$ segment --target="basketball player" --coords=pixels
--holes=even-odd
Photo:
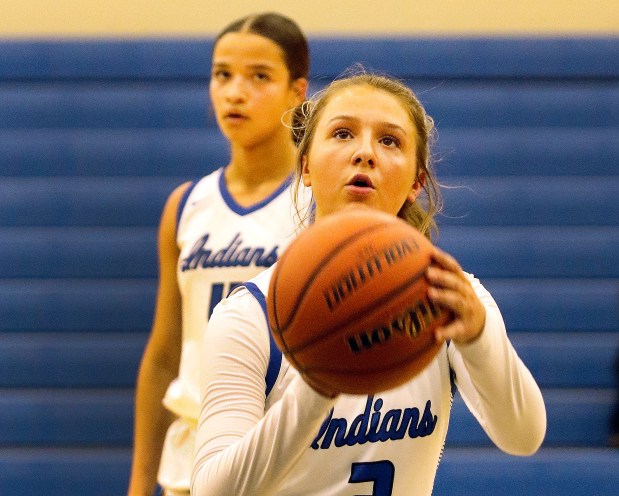
[[[216,38],[213,51],[210,95],[219,127],[230,143],[231,157],[229,164],[194,183],[185,183],[172,192],[163,210],[158,243],[160,265],[159,284],[153,327],[139,370],[136,398],[134,454],[129,491],[130,495],[152,495],[158,480],[166,495],[188,495],[199,406],[198,365],[201,360],[199,346],[211,310],[235,285],[252,277],[273,264],[292,239],[297,227],[291,186],[296,150],[288,124],[290,111],[305,98],[309,60],[308,45],[305,37],[294,21],[277,14],[267,13],[243,18],[226,27]]]
[[[202,404],[198,428],[191,494],[196,496],[259,495],[279,496],[430,495],[446,437],[454,386],[458,386],[466,403],[498,448],[513,455],[531,455],[542,445],[546,427],[545,407],[539,387],[512,347],[497,305],[478,280],[462,271],[455,259],[437,248],[433,252],[434,264],[427,272],[430,299],[453,312],[455,319],[435,332],[442,348],[426,369],[403,386],[371,396],[337,394],[336,390],[314,390],[273,346],[264,310],[272,267],[240,288],[217,306],[209,323],[201,353]],[[432,216],[438,201],[430,161],[429,143],[434,125],[412,92],[396,80],[369,74],[358,74],[332,83],[314,104],[305,104],[305,132],[298,148],[297,173],[303,185],[312,186],[316,220],[342,209],[362,205],[405,218],[428,236],[433,224]]]

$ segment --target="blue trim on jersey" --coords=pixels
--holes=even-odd
[[[455,395],[457,391],[456,378],[456,374],[449,361],[449,357],[447,352],[447,356],[449,365],[450,380],[451,390],[452,399]],[[446,352],[447,350],[451,344],[451,340],[447,340],[447,345]]]
[[[221,169],[219,181],[219,187],[222,197],[229,208],[238,215],[246,215],[262,208],[268,204],[290,186],[293,176],[292,174],[285,179],[282,183],[273,193],[263,200],[249,207],[243,207],[236,202],[228,190],[225,178],[225,169]]]
[[[273,339],[272,333],[269,330],[270,352],[269,362],[265,379],[266,379],[266,386],[265,395],[268,396],[274,385],[278,376],[280,370],[282,359],[282,354]],[[247,282],[240,285],[247,288],[249,292],[253,295],[260,304],[264,313],[267,324],[267,326],[269,322],[266,305],[266,297],[254,283]]]
[[[191,181],[191,183],[184,192],[179,202],[176,214],[176,236],[177,238],[180,219],[184,208],[191,192],[196,185],[198,181]]]

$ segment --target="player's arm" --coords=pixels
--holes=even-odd
[[[163,407],[162,400],[168,385],[178,375],[182,340],[181,297],[177,282],[176,270],[179,254],[179,250],[176,241],[176,219],[180,201],[190,183],[185,183],[174,190],[169,197],[163,210],[160,223],[158,237],[159,277],[156,305],[151,333],[143,355],[137,379],[135,404],[134,449],[129,489],[128,494],[132,496],[151,496],[154,492],[161,453],[166,431],[173,419],[173,415]]]
[[[269,360],[269,337],[264,315],[259,305],[247,292],[240,291],[217,306],[209,322],[202,348],[202,404],[196,439],[196,453],[192,478],[191,494],[197,496],[237,496],[274,493],[290,468],[307,449],[335,400],[319,395],[298,376],[292,381],[281,399],[265,413],[265,377]]]
[[[530,372],[518,356],[507,335],[503,319],[496,303],[490,294],[477,279],[470,277],[470,281],[476,293],[486,309],[485,322],[482,331],[476,339],[468,343],[452,343],[449,349],[451,364],[455,372],[457,385],[465,402],[494,443],[503,451],[516,455],[530,455],[538,450],[545,436],[546,426],[546,411],[541,391]]]

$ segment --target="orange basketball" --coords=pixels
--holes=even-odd
[[[434,337],[434,329],[448,320],[449,314],[428,301],[425,271],[430,262],[431,243],[418,231],[397,217],[362,207],[340,212],[321,219],[302,233],[287,249],[274,268],[267,298],[268,316],[275,341],[289,361],[304,377],[307,382],[319,390],[355,394],[369,394],[393,388],[406,382],[424,369],[440,349]]]

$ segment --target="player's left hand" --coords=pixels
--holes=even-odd
[[[435,246],[432,253],[433,264],[427,269],[427,275],[430,285],[428,292],[429,298],[435,303],[450,310],[455,317],[452,321],[436,330],[436,338],[440,341],[450,339],[457,343],[464,343],[469,342],[477,338],[484,328],[486,312],[484,307],[457,261],[450,255]]]

